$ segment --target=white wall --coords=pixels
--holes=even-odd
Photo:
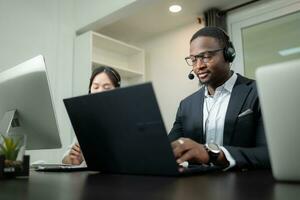
[[[75,34],[74,29],[73,0],[28,0],[24,1],[16,0],[0,0],[0,25],[1,29],[0,46],[0,70],[6,69],[14,66],[22,62],[39,54],[44,54],[50,78],[51,87],[55,100],[56,111],[61,132],[60,134],[64,147],[70,143],[70,126],[66,112],[63,104],[62,99],[71,95],[73,55],[73,41]],[[50,150],[27,151],[31,156],[31,161],[42,159],[51,162],[56,162],[61,159],[62,149]]]
[[[184,58],[189,55],[189,41],[192,36],[201,27],[197,22],[171,31],[142,43],[138,44],[138,46],[145,49],[146,57],[146,80],[153,82],[154,87],[160,107],[168,133],[172,127],[180,101],[187,96],[199,89],[198,80],[195,76],[194,80],[189,80],[187,77],[191,69],[185,62]]]

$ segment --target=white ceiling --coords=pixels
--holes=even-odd
[[[209,8],[216,7],[222,10],[234,7],[234,6],[249,2],[249,0],[137,0],[136,2],[102,19],[93,25],[91,29],[119,40],[131,43],[138,42],[184,25],[194,23],[199,16],[203,16],[203,12]],[[182,11],[174,14],[169,12],[168,8],[172,3],[176,3],[182,6]]]

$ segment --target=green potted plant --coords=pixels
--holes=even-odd
[[[0,156],[4,156],[4,173],[5,171],[10,172],[16,172],[22,169],[22,161],[17,159],[19,152],[22,146],[22,142],[23,142],[21,137],[7,136],[0,134]]]

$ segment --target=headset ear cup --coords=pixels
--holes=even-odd
[[[234,59],[236,54],[235,53],[235,49],[231,47],[230,47],[226,49],[226,61],[231,63],[231,61],[232,63]],[[225,49],[224,52],[225,54]]]
[[[229,46],[224,49],[224,53],[223,51],[225,61],[230,63],[233,62],[234,59],[236,55],[235,50],[231,41],[229,41]]]

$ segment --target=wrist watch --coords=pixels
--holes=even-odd
[[[220,155],[221,151],[220,147],[217,144],[213,143],[208,143],[204,145],[205,148],[208,153],[209,157],[209,163],[211,163],[215,164],[219,155]]]

